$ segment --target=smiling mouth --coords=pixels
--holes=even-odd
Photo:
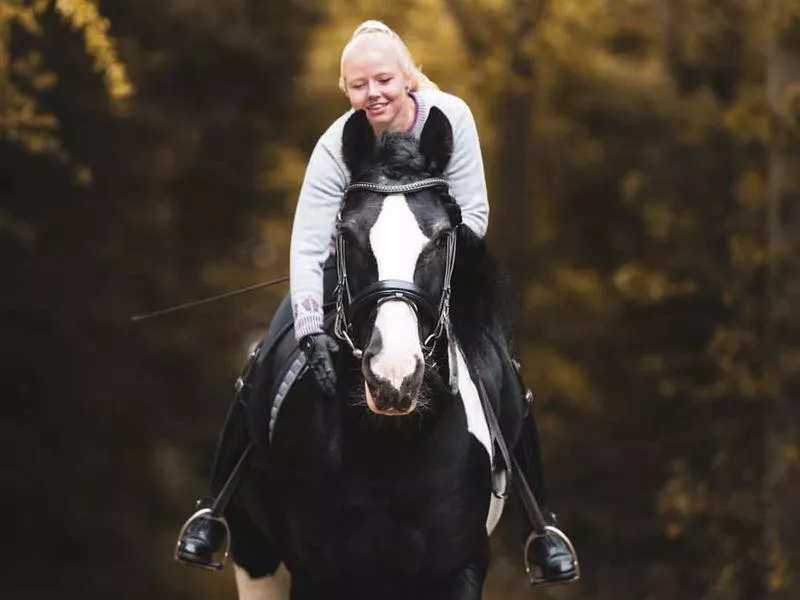
[[[367,109],[370,111],[379,111],[385,108],[388,104],[389,103],[380,103],[378,104],[373,104],[368,106]]]

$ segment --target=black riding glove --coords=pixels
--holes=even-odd
[[[300,346],[306,355],[308,362],[308,366],[323,393],[330,396],[336,395],[336,376],[334,368],[332,353],[338,352],[339,347],[335,339],[325,332],[306,335],[300,342]]]

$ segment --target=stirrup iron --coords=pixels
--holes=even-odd
[[[223,569],[226,563],[230,551],[231,535],[229,527],[224,517],[217,517],[213,515],[211,508],[203,508],[198,510],[192,515],[187,520],[181,528],[175,546],[174,555],[174,559],[183,564],[212,571],[218,571]],[[221,524],[225,528],[226,536],[226,541],[221,561],[212,560],[206,564],[184,560],[179,555],[180,541],[191,525],[202,517],[204,517]]]
[[[570,539],[558,527],[547,525],[544,530],[539,532],[535,531],[530,534],[524,546],[524,561],[526,573],[528,574],[530,585],[534,587],[544,587],[548,586],[572,583],[580,579],[580,567],[576,551]],[[551,580],[545,579],[541,573],[537,572],[537,568],[529,561],[529,551],[531,545],[536,539],[552,535],[562,540],[569,550],[572,556],[575,567],[575,572],[572,576],[559,580]]]

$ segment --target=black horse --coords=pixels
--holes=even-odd
[[[268,598],[276,570],[282,562],[291,574],[291,599],[479,599],[489,563],[489,536],[502,513],[506,468],[498,458],[482,400],[491,402],[507,445],[514,449],[524,415],[523,389],[508,354],[497,301],[497,271],[483,241],[460,222],[460,212],[441,177],[450,157],[453,132],[444,114],[433,108],[419,140],[407,133],[384,134],[377,140],[362,111],[353,114],[344,129],[343,155],[354,182],[348,189],[336,224],[337,298],[325,321],[344,343],[337,357],[337,392],[334,398],[322,394],[312,377],[303,375],[303,357],[290,330],[260,365],[248,410],[255,450],[241,475],[236,495],[226,508],[240,597],[246,600]]]

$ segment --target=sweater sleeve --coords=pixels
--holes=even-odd
[[[480,237],[484,237],[488,226],[489,210],[488,196],[480,144],[476,124],[472,113],[467,104],[462,102],[462,117],[453,125],[454,150],[445,173],[450,181],[451,193],[461,208],[463,222]]]
[[[337,212],[349,177],[326,142],[325,135],[317,143],[310,157],[300,191],[293,223],[290,246],[290,286],[296,338],[299,340],[306,335],[321,332],[323,324],[323,264],[330,253]]]

